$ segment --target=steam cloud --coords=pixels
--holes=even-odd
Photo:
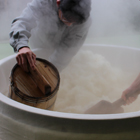
[[[33,1],[31,0],[0,0],[0,41],[7,40],[9,40],[9,34],[12,20],[16,17],[20,15],[22,11],[30,1]]]
[[[115,36],[120,35],[136,34],[140,32],[140,25],[139,27],[140,21],[140,1],[138,0],[119,0],[115,1],[109,0],[92,0],[92,11],[91,16],[92,14],[93,23],[91,28],[90,36],[95,37]]]
[[[131,33],[136,34],[140,32],[140,5],[140,1],[138,0],[118,0],[114,1],[110,0],[92,0],[92,9],[91,16],[93,21],[91,29],[89,33],[88,38],[100,37],[109,36],[113,36],[130,34]],[[22,11],[31,0],[0,0],[0,32],[1,30],[0,37],[0,41],[7,40],[9,40],[9,33],[12,20],[16,17],[20,15]]]

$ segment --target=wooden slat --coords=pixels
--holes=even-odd
[[[36,66],[35,70],[33,70],[30,68],[29,67],[30,75],[30,76],[39,88],[42,92],[44,95],[50,94],[51,92],[51,85],[50,87],[49,83],[45,77],[43,76],[41,70],[40,72]]]
[[[58,72],[53,69],[47,62],[47,64],[43,61],[37,60],[36,63],[36,71],[32,71],[30,68],[30,73],[28,73],[24,72],[18,65],[14,71],[13,76],[10,81],[14,81],[14,87],[16,87],[24,94],[20,95],[23,97],[21,97],[17,95],[10,89],[11,98],[14,100],[27,105],[32,106],[39,108],[46,109],[48,108],[49,110],[54,108],[53,107],[57,96],[57,91],[59,88],[59,83],[58,85],[59,77]],[[50,89],[52,90],[48,91],[52,93],[48,95],[50,96],[45,96],[46,91],[45,87],[47,86],[52,88]],[[34,100],[30,97],[34,97],[37,99],[35,100]],[[40,101],[38,97],[41,97],[41,103]],[[45,101],[42,101],[43,100]]]

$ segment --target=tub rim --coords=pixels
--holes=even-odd
[[[131,118],[140,117],[140,111],[126,113],[114,114],[82,114],[70,113],[66,113],[54,111],[52,111],[40,109],[33,107],[22,104],[11,99],[6,96],[2,93],[0,91],[0,101],[6,104],[10,107],[11,107],[24,111],[31,113],[32,113],[40,115],[54,117],[66,119],[70,119],[87,120],[107,120],[122,119]],[[112,47],[125,48],[140,51],[140,49],[139,48],[135,48],[124,46],[113,45],[99,44],[87,44],[85,45],[91,47],[91,45],[97,47],[97,46]],[[15,54],[10,56],[9,56],[1,60],[0,61],[0,65],[4,63],[10,59],[16,56]]]
[[[7,97],[0,92],[0,101],[4,103],[10,107],[12,108],[12,107],[17,109],[20,110],[35,114],[40,115],[54,117],[66,119],[70,119],[87,120],[109,120],[120,119],[124,119],[131,118],[140,117],[140,111],[134,112],[125,113],[115,114],[94,114],[96,115],[92,114],[82,114],[70,113],[66,113],[54,111],[45,110],[29,106],[22,104],[11,99]]]

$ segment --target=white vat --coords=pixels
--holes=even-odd
[[[0,140],[50,140],[48,139],[55,140],[95,140],[93,139],[100,140],[140,140],[140,111],[136,112],[117,114],[95,115],[81,114],[63,113],[39,109],[22,104],[15,101],[7,97],[6,94],[7,94],[10,81],[9,80],[10,72],[12,68],[16,62],[15,55],[13,55],[4,59],[0,61]],[[139,73],[140,71],[140,49],[116,46],[100,45],[87,45],[82,48],[85,49],[89,49],[96,53],[103,55],[112,65],[123,68],[124,70],[131,71]],[[45,51],[40,50],[36,50],[37,57],[45,58]]]

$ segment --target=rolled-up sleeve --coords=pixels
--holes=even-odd
[[[50,61],[51,62],[57,67],[60,72],[66,67],[74,56],[75,56],[78,51],[82,46],[87,36],[89,28],[91,24],[91,20],[88,20],[87,23],[78,27],[78,26],[74,28],[64,37],[59,45],[52,55],[51,55],[49,59]]]
[[[37,19],[41,16],[41,3],[37,0],[33,0],[32,2],[28,4],[28,5],[24,10],[20,16],[13,20],[11,27],[11,30],[9,36],[10,34],[10,45],[14,48],[14,52],[18,52],[19,49],[25,46],[28,46],[28,42],[31,35],[31,30],[36,27],[37,23],[36,24]]]

